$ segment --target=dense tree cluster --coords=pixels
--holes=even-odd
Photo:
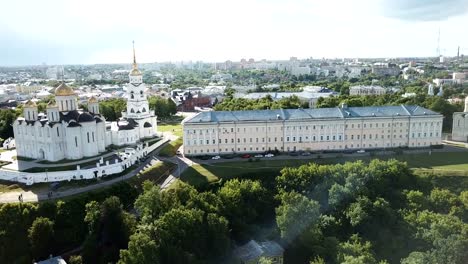
[[[426,194],[420,190],[420,184],[404,164],[395,160],[385,161],[374,160],[368,164],[360,162],[332,165],[305,165],[298,168],[285,168],[277,179],[277,186],[282,205],[277,208],[277,223],[283,237],[292,242],[288,250],[288,260],[302,262],[309,259],[314,263],[321,263],[316,259],[322,259],[329,263],[377,263],[381,261],[397,263],[403,258],[403,263],[464,263],[468,257],[467,218],[468,208],[465,203],[468,192],[463,192],[458,195],[447,190],[433,189]],[[290,217],[281,207],[289,203]],[[320,207],[320,216],[315,212]],[[291,203],[291,196],[296,199]]]
[[[91,192],[66,201],[35,203],[0,204],[0,263],[30,263],[33,259],[37,261],[49,257],[49,255],[56,255],[79,247],[86,240],[88,226],[84,221],[87,215],[86,204],[91,201],[103,201],[108,197],[114,195],[118,196],[125,209],[133,203],[137,194],[136,189],[126,183],[119,183],[109,188],[96,192]],[[100,250],[98,246],[95,246],[94,251]],[[96,229],[95,233],[100,232]],[[92,261],[86,263],[95,263]],[[116,255],[118,258],[118,250]]]
[[[276,176],[268,172],[254,175],[244,175],[200,189],[178,182],[176,187],[163,191],[152,182],[145,182],[139,196],[135,194],[138,189],[125,183],[108,191],[56,203],[26,204],[5,204],[0,207],[0,263],[10,263],[14,260],[24,263],[81,246],[78,256],[73,256],[72,263],[218,263],[226,260],[235,244],[241,244],[251,239],[276,239],[285,247],[285,263],[437,263],[466,263],[468,248],[468,191],[455,193],[447,189],[433,188],[432,183],[414,175],[404,163],[394,160],[384,161],[374,160],[368,163],[359,161],[333,165],[320,165],[313,163],[294,168],[285,168]],[[260,263],[269,263],[268,259],[262,259]]]
[[[2,139],[6,139],[14,136],[13,133],[13,129],[12,124],[21,113],[20,111],[16,111],[11,109],[0,109],[0,138]]]
[[[148,98],[149,107],[150,109],[155,111],[155,115],[159,118],[165,118],[170,117],[176,114],[177,112],[177,107],[176,105],[170,98],[166,99],[160,97],[154,96]]]
[[[250,110],[278,109],[287,109],[308,108],[308,104],[301,101],[297,96],[293,96],[274,101],[271,96],[267,95],[266,97],[259,99],[232,98],[227,98],[220,103],[215,106],[214,109],[220,111]]]
[[[122,98],[116,99],[111,99],[100,102],[100,110],[101,114],[105,117],[107,121],[114,121],[118,120],[121,116],[122,111],[126,111],[126,100]],[[161,117],[169,117],[174,115],[177,111],[175,103],[171,100],[153,96],[148,98],[149,108],[155,111],[156,116]]]
[[[105,117],[107,121],[114,121],[118,120],[121,116],[122,111],[126,111],[126,100],[122,98],[113,98],[115,99],[104,100],[106,101],[101,101],[99,104],[100,109],[100,113]]]

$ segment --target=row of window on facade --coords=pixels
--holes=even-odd
[[[130,112],[133,113],[135,113],[135,110],[132,108]],[[142,112],[146,112],[146,108],[143,107]]]
[[[87,132],[87,142],[90,143],[90,134],[91,133]],[[75,136],[75,144],[77,148],[78,146],[78,138],[79,137]],[[94,132],[92,132],[92,142],[95,142],[95,139]]]
[[[133,99],[134,99],[134,91],[131,91],[130,94],[130,98]],[[142,90],[140,92],[140,97],[142,97],[143,99],[144,95],[144,94]]]
[[[308,136],[302,137],[301,136],[297,137],[286,137],[286,142],[297,142],[301,143],[304,139],[307,142],[316,141],[318,142],[323,141],[342,141],[343,138],[342,135],[322,135],[318,136],[314,136],[310,137],[310,141]],[[368,140],[366,139],[373,140],[371,139],[379,140],[379,135],[377,134],[373,135],[371,134],[365,135],[350,135],[349,139],[347,134],[345,135],[344,140],[349,140],[347,139],[356,140]],[[211,139],[202,140],[204,139],[194,139],[192,140],[188,139],[187,142],[188,145],[197,145],[197,142],[201,145],[217,144],[215,139],[209,140]],[[255,142],[251,137],[247,141],[247,137],[242,139],[238,138],[236,143],[265,143],[265,138],[255,138]],[[434,133],[430,132],[431,133],[412,133],[412,138],[426,138],[429,134],[429,137],[439,137],[439,132]],[[234,138],[229,139],[224,139],[224,144],[233,144],[236,142]],[[408,138],[407,134],[404,135],[400,134],[398,135],[394,134],[393,137],[394,139],[399,138]],[[218,138],[218,144],[222,144],[223,140]],[[385,135],[380,135],[380,140],[381,139],[385,139]],[[273,141],[274,142],[278,142],[278,138],[276,136]],[[268,138],[268,142],[271,143],[273,138]],[[387,135],[386,139],[391,139],[391,135]],[[283,137],[280,137],[280,142],[283,142]]]
[[[356,124],[350,124],[342,125],[344,124],[326,125],[322,125],[300,126],[286,126],[286,131],[297,130],[310,130],[321,129],[319,130],[339,129],[344,127],[354,129],[352,128],[361,128],[361,124],[360,123]],[[441,122],[418,122],[416,123],[412,123],[412,128],[421,127],[434,127],[434,125],[438,127],[440,126]],[[265,132],[265,127],[255,127],[255,131],[253,127],[248,128],[248,130],[244,127],[242,130],[243,132]],[[379,128],[379,123],[364,123],[362,128]],[[234,128],[218,128],[218,133],[234,133]],[[208,134],[210,133],[215,133],[215,129],[199,129],[198,134],[202,135],[204,132]],[[408,127],[405,123],[400,122],[398,123],[393,123],[393,128],[394,127]],[[196,129],[192,130],[188,130],[187,133],[190,134],[197,134],[197,130]],[[380,127],[385,129],[385,123],[381,123]],[[392,123],[387,123],[387,127],[391,127]],[[237,128],[237,132],[241,132],[241,129],[242,128]],[[273,126],[273,129],[275,132],[277,127]],[[270,132],[272,127],[267,127]],[[283,127],[279,127],[282,132]]]
[[[49,136],[50,138],[50,130],[53,128],[44,127],[40,127],[38,130],[38,136],[41,137],[43,136],[43,132],[41,131],[45,130],[48,138]],[[18,126],[17,134],[19,135],[21,134],[28,135],[28,126],[24,127],[25,128],[24,130],[22,126]],[[57,125],[56,130],[57,137],[60,137],[60,131],[58,126]],[[31,132],[31,136],[35,136],[35,130],[34,128],[30,130]]]

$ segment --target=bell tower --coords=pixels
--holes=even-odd
[[[142,75],[138,68],[136,61],[135,47],[133,41],[133,60],[132,69],[129,74],[129,83],[127,87],[127,113],[126,117],[129,118],[139,119],[148,117],[150,114],[149,110],[149,106],[145,92],[146,86],[143,84]]]

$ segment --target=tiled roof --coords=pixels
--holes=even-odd
[[[361,107],[329,108],[307,109],[287,109],[265,110],[228,111],[220,111],[202,112],[187,120],[183,123],[224,122],[257,121],[282,120],[299,120],[333,118],[339,119],[346,118],[373,117],[414,116],[440,115],[440,114],[425,108],[419,106],[409,105],[410,106],[401,105],[399,106],[379,106]]]

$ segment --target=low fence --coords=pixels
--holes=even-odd
[[[147,143],[137,145],[134,153],[129,154],[127,158],[121,161],[117,159],[111,165],[109,161],[104,162],[103,159],[96,163],[96,167],[84,169],[80,168],[80,165],[77,165],[76,170],[59,171],[49,172],[39,172],[35,173],[6,170],[0,169],[0,180],[3,180],[23,183],[27,185],[31,185],[35,183],[48,182],[68,181],[75,180],[99,178],[109,175],[121,173],[127,168],[133,165],[140,159],[146,156],[160,146],[169,140],[165,139],[157,142],[157,143],[150,145]]]

